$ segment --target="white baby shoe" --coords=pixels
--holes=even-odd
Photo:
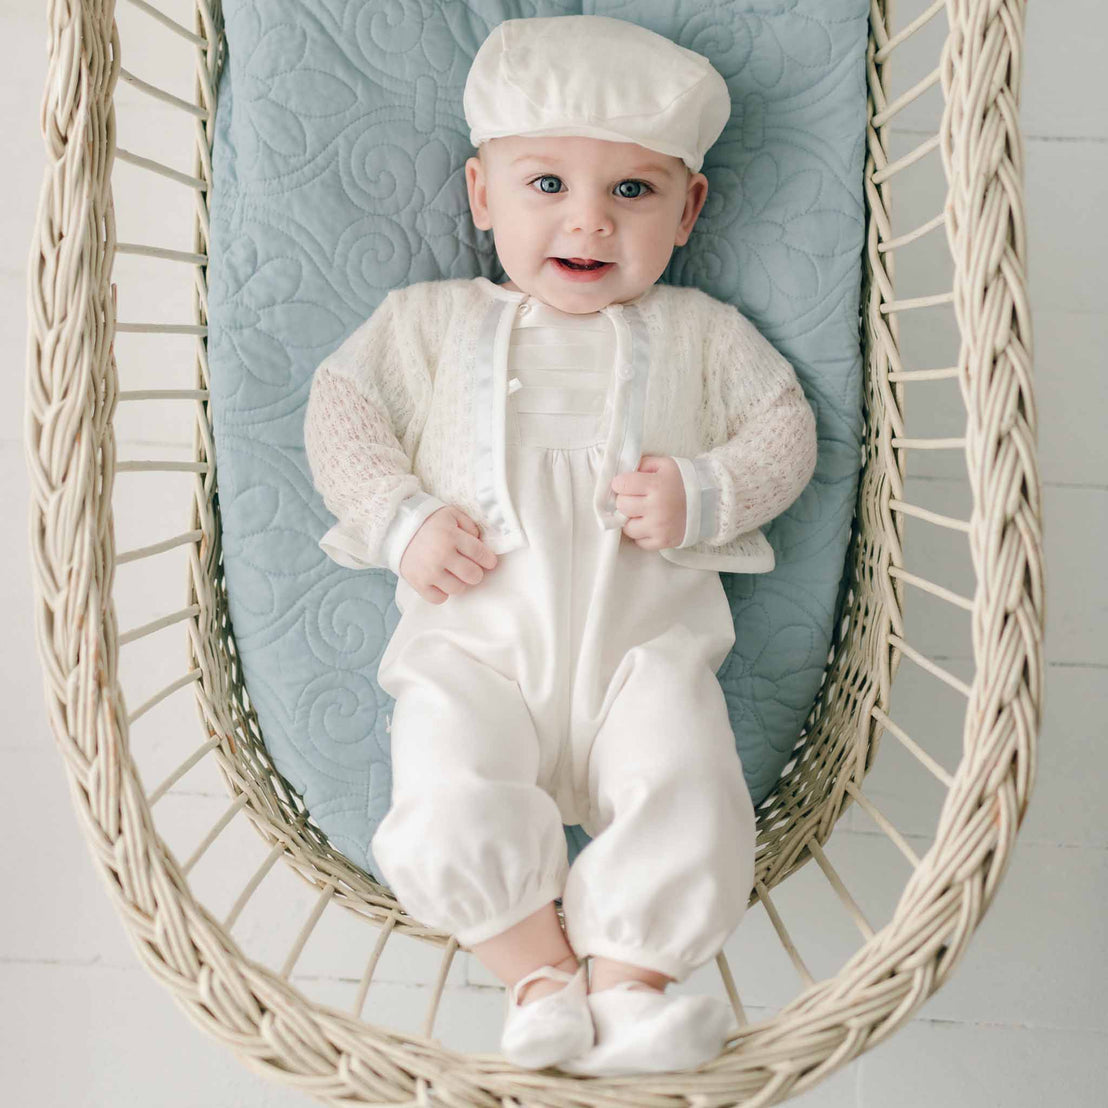
[[[593,1019],[588,1003],[586,965],[582,962],[574,974],[550,965],[543,965],[521,978],[507,990],[508,1009],[500,1042],[501,1052],[507,1060],[518,1066],[531,1069],[540,1069],[586,1052],[596,1040]],[[545,977],[566,982],[563,988],[524,1005],[518,1003],[518,995],[525,985],[540,977]]]
[[[692,1069],[718,1056],[735,1022],[731,1007],[726,1001],[708,996],[671,995],[659,992],[637,981],[624,981],[612,987],[587,995],[587,1002],[592,1013],[597,1036],[595,1045],[580,1056],[561,1062],[558,1067],[568,1073],[611,1076]]]

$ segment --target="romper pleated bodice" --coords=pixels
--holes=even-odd
[[[550,448],[568,448],[599,444],[604,438],[607,422],[607,408],[615,350],[615,335],[611,322],[600,312],[583,315],[568,314],[533,298],[522,302],[510,337],[508,361],[509,389],[507,441],[516,445]]]

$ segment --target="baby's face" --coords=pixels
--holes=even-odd
[[[506,136],[483,143],[477,157],[468,158],[465,168],[471,210],[476,227],[492,231],[499,260],[516,288],[568,313],[587,313],[632,299],[656,282],[668,264],[674,247],[686,243],[707,195],[707,178],[701,173],[692,174],[682,160],[635,144],[583,137],[532,137]],[[594,276],[568,271],[557,259],[590,259],[611,263]]]

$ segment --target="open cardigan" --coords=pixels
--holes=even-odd
[[[529,296],[479,277],[418,282],[389,292],[369,318],[319,364],[313,376],[305,419],[305,447],[313,481],[338,521],[318,543],[333,560],[351,568],[387,568],[398,574],[402,552],[432,511],[452,503],[479,524],[481,540],[497,555],[527,545],[505,478],[505,402],[514,384],[507,376],[509,338],[517,312]],[[686,530],[681,545],[657,551],[675,564],[733,572],[767,572],[775,568],[774,552],[759,527],[785,510],[803,491],[815,471],[817,444],[815,417],[792,366],[739,310],[695,288],[655,284],[632,300],[600,309],[615,327],[615,363],[604,411],[608,431],[592,500],[599,527],[623,527],[628,518],[616,509],[610,483],[617,473],[636,471],[643,454],[671,455],[680,467],[686,493]]]

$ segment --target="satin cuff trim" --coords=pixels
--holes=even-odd
[[[416,532],[431,513],[446,505],[442,500],[424,491],[420,490],[400,502],[395,515],[384,535],[381,546],[381,559],[396,576],[400,576],[400,563],[408,545]]]

